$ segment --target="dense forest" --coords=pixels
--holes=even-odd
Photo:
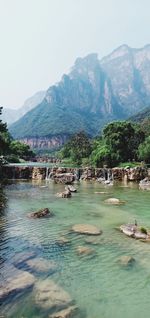
[[[91,139],[83,132],[76,134],[68,141],[60,152],[59,155],[62,159],[69,158],[69,160],[79,165],[92,165],[97,167],[101,167],[104,165],[111,167],[118,165],[122,163],[128,163],[140,161],[145,161],[146,163],[150,163],[150,141],[149,128],[145,129],[145,126],[142,124],[133,123],[129,121],[118,121],[107,124],[104,128],[102,135],[99,136],[93,139]]]

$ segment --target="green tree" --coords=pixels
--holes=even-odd
[[[137,152],[138,156],[139,159],[148,163],[150,163],[150,136],[146,138],[144,142],[139,145],[138,150]]]
[[[0,156],[7,155],[9,153],[10,149],[10,144],[12,139],[8,131],[6,123],[3,123],[1,119],[0,120]],[[0,107],[0,116],[2,113],[2,107]]]
[[[35,156],[35,154],[30,148],[30,146],[20,142],[21,141],[12,141],[10,147],[11,154],[15,155],[20,158],[27,160],[30,159],[30,158]]]
[[[91,143],[89,139],[86,134],[82,131],[74,135],[70,140],[64,147],[62,151],[62,154],[63,158],[70,157],[75,163],[80,164],[82,163],[82,159],[89,157],[89,154],[90,156],[92,150]]]

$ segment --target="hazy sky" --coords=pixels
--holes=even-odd
[[[97,52],[101,58],[110,52],[118,46],[125,43],[132,47],[141,47],[150,42],[150,0],[0,0],[0,105],[7,107],[19,107],[23,104],[24,100],[39,90],[47,89],[50,85],[60,80],[62,74],[68,72],[77,57],[86,55],[93,52]]]

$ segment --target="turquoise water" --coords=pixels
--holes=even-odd
[[[36,257],[42,257],[49,260],[54,260],[58,266],[58,270],[50,277],[67,291],[75,301],[81,312],[80,317],[93,318],[133,318],[150,317],[150,303],[149,299],[150,291],[150,243],[144,243],[126,237],[116,229],[122,223],[132,222],[136,219],[140,225],[150,228],[150,191],[140,191],[137,184],[130,183],[127,185],[120,183],[113,186],[103,186],[96,182],[83,182],[76,184],[78,192],[69,199],[63,199],[55,197],[57,192],[63,191],[64,185],[56,185],[53,183],[44,181],[40,183],[32,182],[17,182],[10,185],[5,189],[7,199],[7,206],[0,218],[0,276],[1,282],[5,283],[5,275],[14,258],[17,253],[33,251],[36,253]],[[33,291],[31,290],[19,297],[6,299],[1,305],[0,310],[0,314],[6,317],[25,318],[48,317],[48,313],[43,310],[37,310],[34,302]],[[70,230],[73,224],[84,223],[96,225],[104,232],[99,238],[99,245],[94,245],[88,244],[85,240],[85,236],[71,233]],[[54,212],[54,217],[47,219],[42,219],[34,220],[27,217],[28,213],[43,207],[47,207]],[[123,267],[118,263],[118,259],[125,254],[134,257],[136,261],[133,266],[127,267]],[[92,247],[95,251],[94,257],[80,256],[77,253],[77,246],[83,246]],[[125,205],[115,206],[107,205],[104,200],[111,197],[115,197],[126,201]],[[61,246],[56,243],[62,235],[70,240],[70,244]],[[13,271],[10,266],[9,273],[13,278]],[[105,194],[96,194],[97,191],[105,191]]]

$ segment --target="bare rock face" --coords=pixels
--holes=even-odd
[[[30,214],[29,213],[29,217],[34,218],[39,218],[48,217],[52,217],[53,215],[52,211],[51,213],[48,208],[42,208],[44,209],[40,209],[39,211],[34,212]]]
[[[72,318],[77,314],[78,308],[75,306],[71,306],[66,309],[64,309],[49,316],[49,318]]]
[[[57,271],[57,265],[54,261],[50,261],[42,258],[35,258],[33,259],[28,260],[27,259],[26,264],[30,269],[39,273],[51,273],[51,274]]]
[[[85,224],[76,224],[78,225],[74,225],[72,228],[72,231],[76,233],[82,234],[93,235],[98,235],[102,234],[102,231],[100,229],[93,225]]]
[[[26,289],[30,287],[32,287],[35,282],[35,277],[31,274],[27,272],[18,270],[16,276],[13,277],[8,279],[6,282],[5,286],[1,286],[0,289],[0,299],[2,299],[6,297],[11,294],[15,294],[19,292],[21,292]]]
[[[126,256],[121,256],[118,261],[120,265],[125,266],[127,266],[132,264],[136,261],[135,260],[133,257],[129,256],[128,256],[124,255]]]
[[[95,250],[91,248],[83,246],[78,246],[76,250],[77,250],[77,254],[81,256],[91,256],[95,254]]]
[[[55,311],[54,310],[59,311],[63,309],[67,308],[72,304],[72,300],[69,294],[61,287],[49,279],[44,279],[46,280],[39,281],[36,283],[34,293],[35,291],[35,302],[37,306],[47,310]]]

